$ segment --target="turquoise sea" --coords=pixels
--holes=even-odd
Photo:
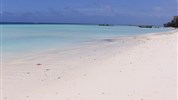
[[[6,56],[11,56],[15,54],[17,56],[21,56],[27,53],[40,52],[48,50],[62,48],[71,46],[76,45],[90,41],[101,39],[111,38],[117,36],[128,36],[158,32],[164,32],[169,31],[172,29],[164,28],[141,28],[134,26],[118,26],[120,25],[112,26],[108,26],[88,25],[79,25],[59,24],[6,24],[8,25],[4,24],[2,26],[2,39],[3,55]]]

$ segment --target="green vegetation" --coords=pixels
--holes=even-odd
[[[152,26],[150,25],[144,25],[146,26],[142,25],[140,25],[137,27],[144,28],[152,28]]]
[[[138,27],[143,28],[161,28],[159,26],[149,25],[138,25]]]
[[[172,21],[165,24],[164,23],[164,27],[173,27],[178,28],[178,16],[174,16],[173,20]]]
[[[99,24],[99,26],[112,26],[114,25],[108,24]]]

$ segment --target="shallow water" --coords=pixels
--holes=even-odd
[[[3,52],[3,56],[8,57],[18,56],[22,56],[22,55],[35,52],[39,52],[48,50],[62,48],[71,46],[76,45],[90,41],[92,41],[98,39],[105,39],[117,36],[127,36],[143,34],[157,32],[162,32],[169,31],[172,29],[162,28],[141,28],[133,26],[108,26],[88,25],[77,25],[51,24],[24,24],[22,25],[14,24],[12,25],[2,25],[2,30]]]

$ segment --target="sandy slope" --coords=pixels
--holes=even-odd
[[[4,61],[3,66],[3,72],[2,76],[3,84],[3,100],[176,100],[177,76],[177,61],[176,57],[177,53],[176,49],[177,47],[177,32],[170,32],[162,34],[141,36],[129,37],[124,37],[113,39],[98,40],[97,42],[91,43],[86,44],[81,46],[69,48],[64,50],[57,50],[36,55],[21,59],[17,59],[12,61]],[[43,65],[35,65],[39,63]]]

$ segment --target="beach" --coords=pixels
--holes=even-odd
[[[48,51],[33,55],[27,55],[23,58],[16,59],[10,60],[4,60],[2,65],[2,100],[176,100],[177,98],[177,30],[175,30],[170,32],[142,35],[100,39],[94,42],[88,43],[65,49],[55,50]]]

